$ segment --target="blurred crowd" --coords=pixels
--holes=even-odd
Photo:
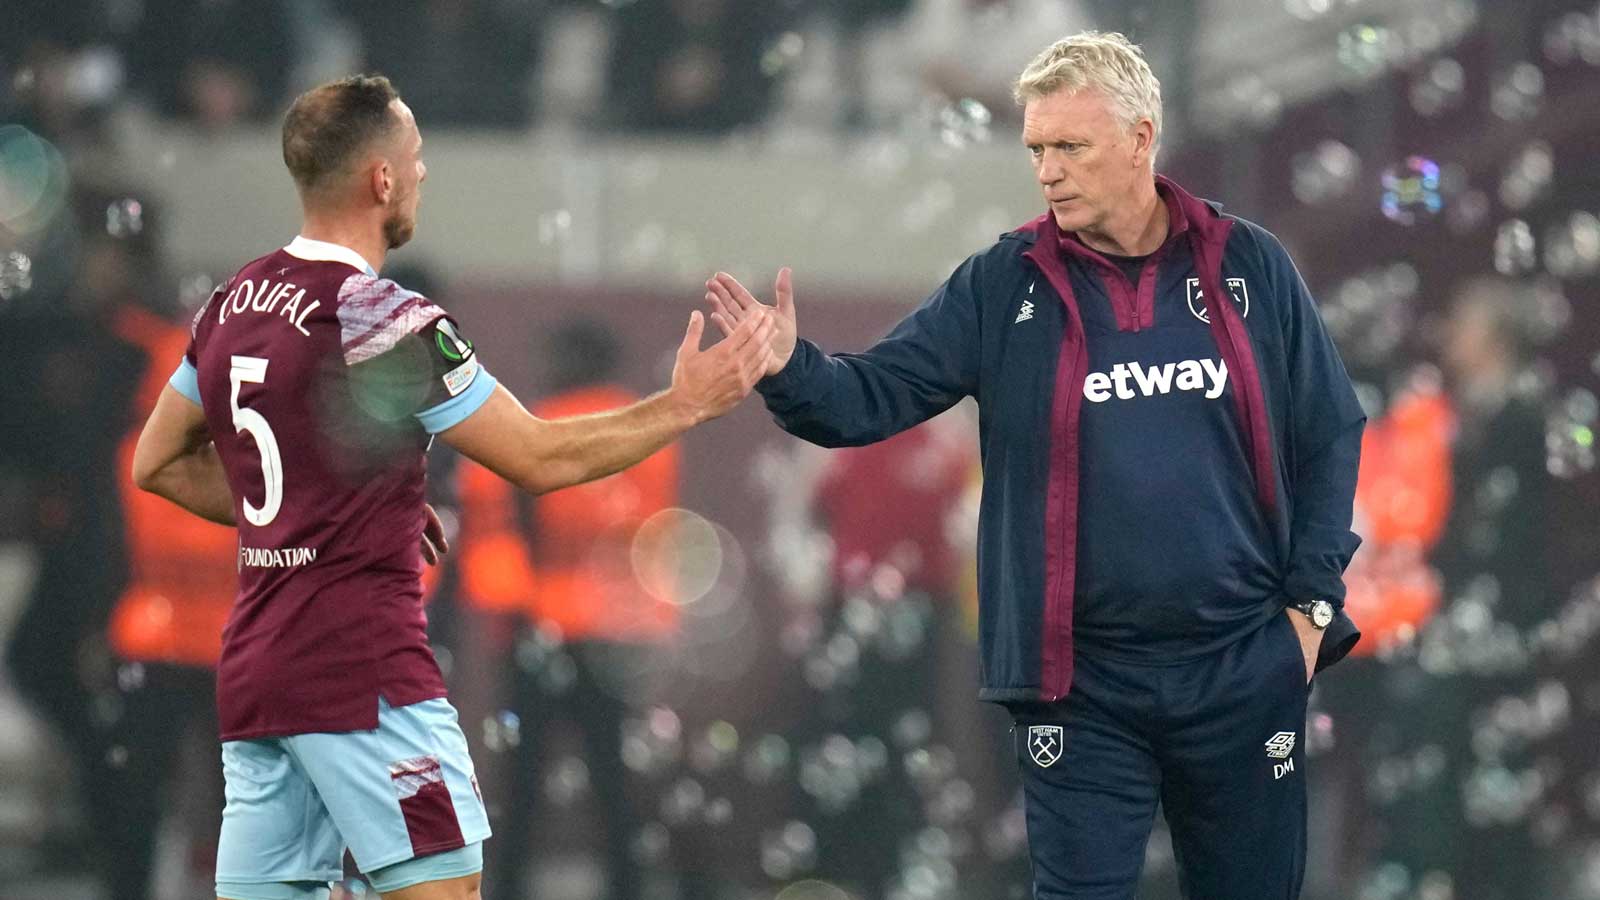
[[[1108,0],[790,0],[756,3],[716,0],[174,0],[160,2],[19,0],[9,5],[0,44],[0,72],[12,90],[0,116],[25,123],[56,140],[92,135],[108,113],[131,99],[154,114],[212,130],[272,121],[295,93],[328,76],[358,69],[388,74],[427,127],[520,130],[555,121],[605,131],[719,134],[760,123],[776,110],[814,116],[830,127],[854,129],[892,125],[932,98],[973,98],[1006,116],[1010,108],[1009,83],[1043,38],[1092,26],[1128,30],[1156,20],[1188,27],[1196,14],[1193,0],[1125,4]],[[1187,67],[1174,40],[1167,83],[1169,119],[1181,119]]]
[[[563,123],[603,131],[718,135],[788,115],[842,131],[901,128],[929,103],[969,102],[964,128],[1008,115],[1007,83],[1048,37],[1087,26],[1184,32],[1204,4],[977,0],[371,0],[175,0],[152,2],[11,0],[0,46],[0,545],[0,628],[6,659],[0,702],[0,897],[75,896],[65,884],[96,880],[115,898],[206,896],[220,801],[209,677],[233,581],[234,538],[130,489],[128,444],[186,342],[186,306],[209,289],[173,277],[161,255],[159,203],[102,177],[94,162],[114,118],[132,109],[209,130],[269,124],[299,87],[357,68],[389,73],[427,127],[518,130]],[[1382,27],[1339,33],[1347,80],[1330,96],[1288,103],[1244,75],[1198,97],[1185,40],[1151,45],[1176,140],[1161,166],[1273,228],[1299,259],[1370,412],[1357,514],[1366,543],[1349,572],[1352,612],[1367,633],[1358,655],[1319,680],[1307,733],[1314,752],[1310,897],[1373,900],[1600,899],[1600,497],[1594,474],[1600,364],[1600,114],[1600,11],[1593,2],[1482,3],[1460,40],[1406,56]],[[1025,837],[1003,723],[972,699],[974,424],[964,409],[875,448],[829,454],[793,446],[737,451],[739,503],[762,511],[761,528],[737,542],[698,508],[720,483],[677,447],[628,474],[535,501],[516,496],[486,472],[435,453],[433,486],[457,544],[449,565],[430,574],[430,620],[493,797],[489,896],[961,900],[1026,897]],[[542,415],[576,414],[618,404],[656,382],[625,364],[649,349],[601,321],[575,319],[529,329],[526,350],[543,368],[526,386]],[[688,701],[669,686],[740,653],[747,676]],[[1158,835],[1146,896],[1177,896]],[[416,270],[384,273],[451,305],[453,289]],[[1295,16],[1315,18],[1336,1],[1289,0]]]

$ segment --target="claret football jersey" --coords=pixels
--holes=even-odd
[[[238,594],[225,630],[218,674],[218,705],[222,740],[376,728],[380,695],[393,707],[445,696],[445,686],[426,637],[420,578],[425,495],[425,453],[434,435],[464,420],[488,400],[495,383],[451,318],[429,299],[379,276],[358,254],[346,247],[297,237],[290,245],[250,263],[215,291],[195,317],[190,345],[170,383],[202,407],[233,496],[238,532]]]

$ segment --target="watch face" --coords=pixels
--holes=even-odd
[[[1319,601],[1312,604],[1311,611],[1312,624],[1319,629],[1324,629],[1333,621],[1334,613],[1332,605],[1325,601]]]

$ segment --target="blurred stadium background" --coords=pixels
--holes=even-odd
[[[593,408],[664,384],[683,321],[714,269],[766,286],[779,265],[795,266],[802,332],[832,349],[860,349],[937,285],[962,258],[1040,211],[1007,89],[1023,62],[1057,36],[1087,27],[1125,31],[1145,47],[1166,94],[1168,131],[1158,168],[1281,236],[1317,295],[1371,415],[1357,510],[1366,543],[1349,575],[1364,651],[1319,680],[1307,732],[1314,755],[1309,899],[1480,900],[1600,898],[1600,498],[1594,474],[1600,344],[1600,8],[1586,0],[6,0],[0,15],[0,617],[9,662],[0,681],[0,898],[207,898],[220,794],[207,672],[230,593],[232,538],[127,489],[126,444],[178,357],[188,317],[218,279],[295,234],[296,203],[279,158],[277,120],[292,95],[316,82],[360,70],[389,74],[419,117],[429,169],[419,233],[385,272],[452,308],[500,378],[551,413]],[[827,454],[788,440],[753,401],[631,477],[534,504],[512,500],[480,473],[435,453],[434,493],[455,534],[456,554],[432,579],[430,618],[494,816],[486,896],[558,900],[1006,900],[1028,896],[1025,842],[1005,716],[976,702],[970,580],[976,463],[968,408],[870,451]],[[1157,832],[1142,898],[1176,898],[1170,847]]]

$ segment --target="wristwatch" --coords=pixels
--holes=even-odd
[[[1291,607],[1299,611],[1307,617],[1315,629],[1322,630],[1332,623],[1335,616],[1335,610],[1330,602],[1323,600],[1312,600],[1292,603]]]

